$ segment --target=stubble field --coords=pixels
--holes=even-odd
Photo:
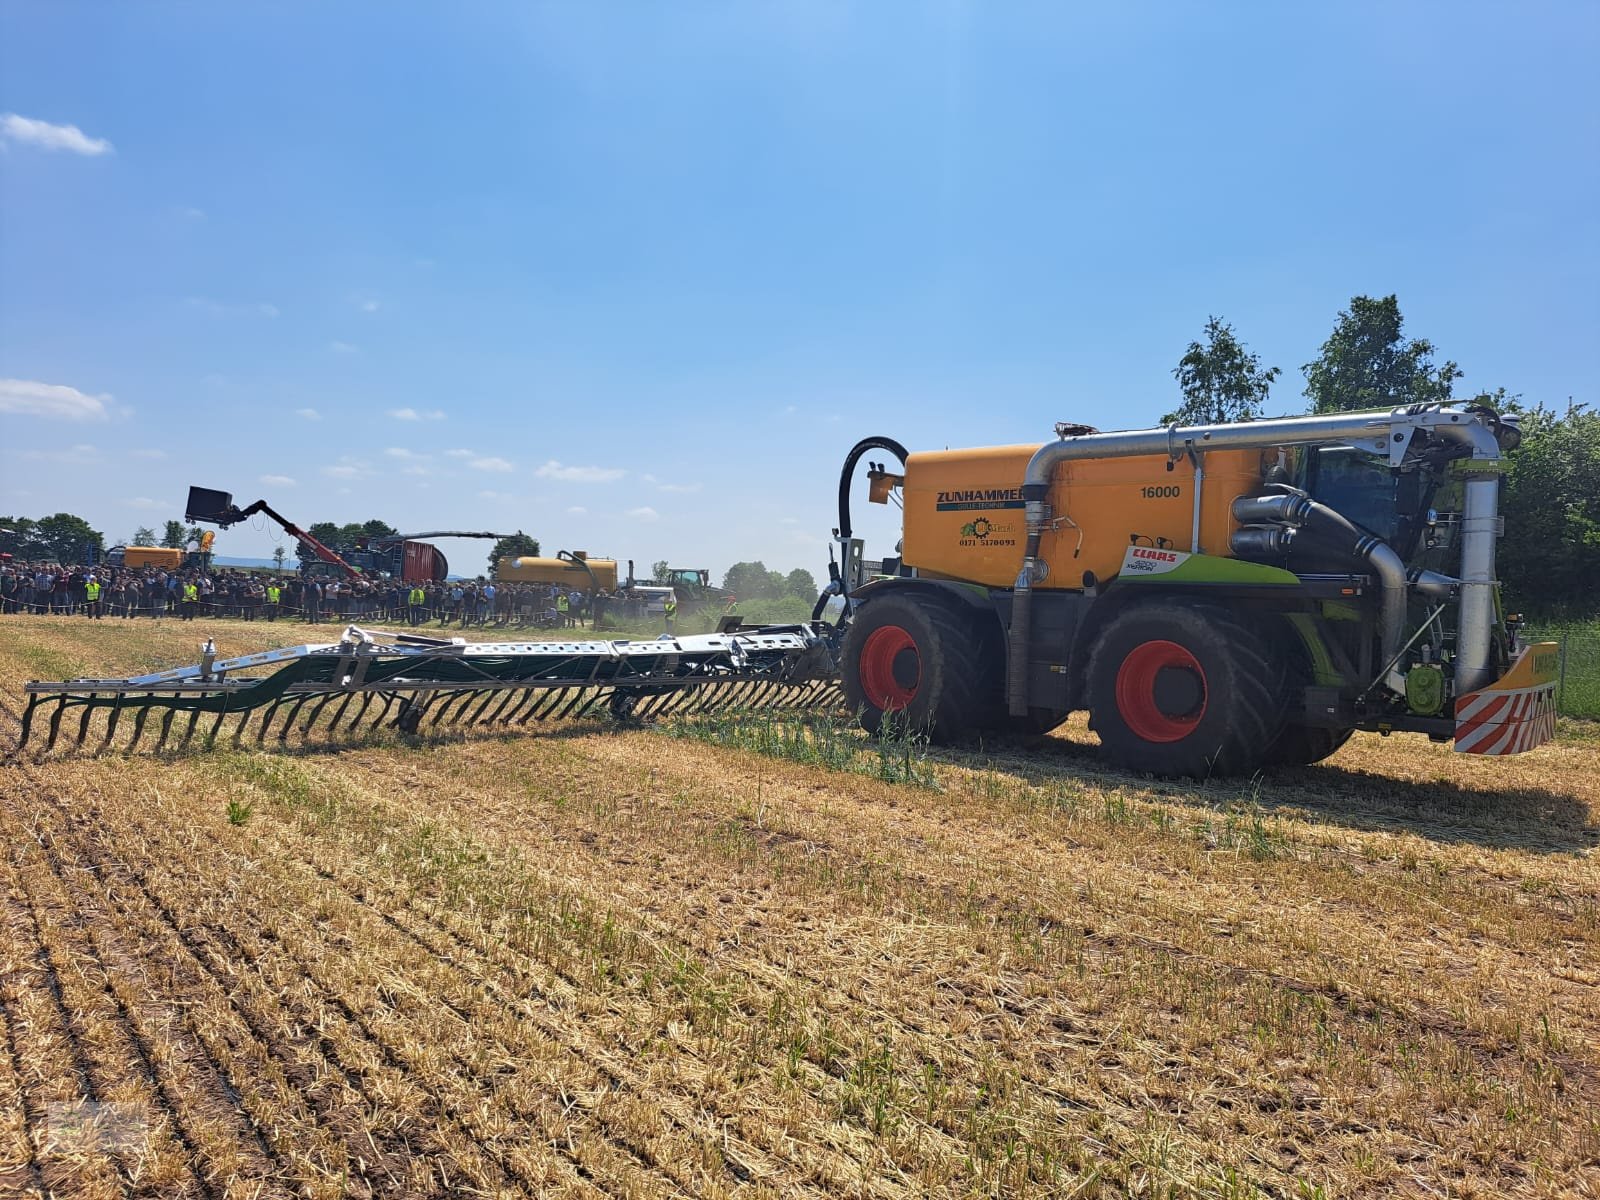
[[[741,747],[784,728],[753,718],[700,730],[579,723],[542,732],[404,744],[389,737],[329,751],[27,756],[0,765],[0,1194],[80,1196],[1312,1197],[1600,1196],[1600,733],[1569,724],[1560,743],[1514,760],[1473,760],[1417,740],[1360,735],[1325,766],[1199,786],[1165,784],[1101,768],[1081,719],[1038,746],[1007,745],[918,756],[908,772],[855,735],[823,730],[827,761],[798,761]],[[190,661],[207,633],[223,654],[328,637],[306,626],[0,620],[0,751],[14,744],[25,679],[122,674]]]

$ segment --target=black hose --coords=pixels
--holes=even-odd
[[[841,474],[839,489],[839,522],[838,531],[841,538],[849,538],[852,534],[850,506],[850,490],[854,470],[861,457],[870,450],[881,449],[895,455],[899,460],[903,470],[909,454],[902,444],[891,438],[880,436],[873,436],[860,440],[847,455]]]

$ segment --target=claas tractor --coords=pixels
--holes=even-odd
[[[840,483],[839,564],[832,587],[847,604],[838,656],[844,696],[870,731],[894,722],[944,743],[994,732],[1041,734],[1083,709],[1107,756],[1125,768],[1167,776],[1238,775],[1268,764],[1310,764],[1333,754],[1356,730],[1419,733],[1469,753],[1506,754],[1530,749],[1554,736],[1555,645],[1523,646],[1502,610],[1495,569],[1501,455],[1520,440],[1515,420],[1479,406],[1427,405],[1384,411],[1106,433],[1064,424],[1048,443],[912,453],[891,438],[868,438],[851,450]],[[862,458],[876,450],[899,459],[898,468],[868,460],[871,500],[903,505],[903,533],[897,556],[869,564],[850,521],[851,479]]]

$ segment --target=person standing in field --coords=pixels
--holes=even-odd
[[[102,606],[101,601],[102,585],[96,574],[91,573],[85,577],[84,585],[85,599],[84,603],[86,616],[90,619],[100,619],[102,615],[101,610]]]

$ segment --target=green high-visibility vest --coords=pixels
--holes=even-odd
[[[101,586],[98,582],[90,581],[85,584],[86,599],[90,602],[94,602],[98,600],[101,592]]]
[[[567,612],[569,609],[569,602],[568,597],[564,594],[557,596],[557,610],[561,612]]]
[[[192,583],[183,585],[182,598],[184,602],[193,602],[197,600],[198,596],[198,586]]]
[[[281,589],[275,586],[267,588],[267,598],[269,603],[276,604],[280,603],[281,593]]]
[[[409,603],[412,605],[423,605],[426,601],[426,596],[423,589],[419,587],[414,587],[409,594]]]
[[[666,614],[670,616],[676,613],[677,603],[675,600],[669,599],[664,602],[664,610]]]

